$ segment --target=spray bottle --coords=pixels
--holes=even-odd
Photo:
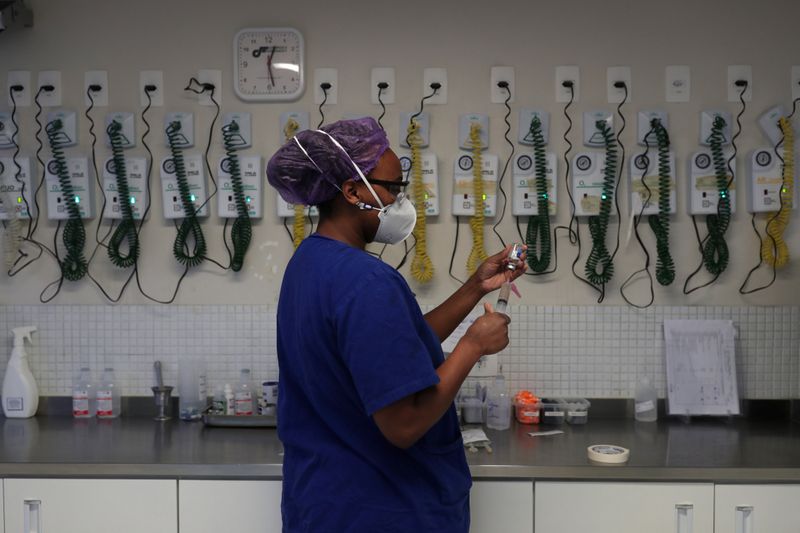
[[[29,418],[35,415],[38,407],[39,397],[37,385],[28,364],[24,343],[25,339],[31,342],[31,334],[36,331],[36,327],[29,326],[11,329],[14,335],[14,345],[4,378],[2,393],[2,407],[6,418]]]

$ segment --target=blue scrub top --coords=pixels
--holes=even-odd
[[[372,417],[375,412],[407,396],[440,382],[435,370],[444,360],[439,339],[427,324],[409,287],[397,271],[371,255],[338,241],[314,234],[301,243],[288,265],[281,289],[277,321],[277,342],[280,377],[279,385],[278,432],[284,447],[282,516],[284,532],[298,532],[467,533],[469,528],[469,492],[471,481],[454,406],[416,443],[406,450],[395,447],[382,435]]]

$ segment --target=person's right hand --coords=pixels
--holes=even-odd
[[[463,340],[474,343],[479,349],[481,355],[487,355],[497,353],[508,345],[509,341],[508,334],[508,326],[510,319],[507,315],[495,312],[490,303],[484,303],[485,314],[478,318],[468,329],[464,335]]]

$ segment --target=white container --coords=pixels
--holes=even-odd
[[[252,416],[254,413],[254,406],[255,402],[253,389],[250,376],[250,369],[241,369],[240,380],[235,395],[235,416]]]
[[[179,398],[179,417],[184,420],[199,420],[207,407],[208,398],[206,365],[204,360],[196,358],[181,358],[179,362],[178,390]]]
[[[79,374],[74,383],[72,392],[73,414],[73,418],[93,418],[96,414],[96,387],[91,378],[91,372],[89,367],[82,367]]]
[[[505,386],[504,376],[500,375],[495,377],[494,383],[487,395],[486,400],[487,411],[486,420],[486,424],[488,428],[498,430],[505,430],[509,429],[511,421],[511,399]]]
[[[114,369],[111,367],[106,367],[100,382],[97,388],[97,417],[107,419],[115,418],[121,416],[121,397],[119,389],[115,381]]]
[[[223,414],[230,416],[235,415],[235,396],[232,389],[231,385],[226,383],[224,387],[225,409],[225,413]]]
[[[657,394],[655,388],[648,377],[644,376],[639,382],[636,389],[635,398],[635,421],[652,422],[656,421],[658,416],[657,411]]]
[[[7,418],[29,418],[35,415],[38,408],[39,397],[38,388],[27,361],[27,354],[24,349],[24,340],[31,341],[31,334],[36,331],[36,327],[20,327],[12,329],[14,336],[14,344],[3,381],[2,398],[2,405],[4,413]]]

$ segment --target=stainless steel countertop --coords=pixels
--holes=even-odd
[[[637,424],[630,420],[592,419],[584,426],[563,426],[564,435],[530,438],[527,432],[549,428],[517,425],[504,432],[486,430],[493,442],[491,454],[484,450],[467,454],[474,479],[525,479],[681,481],[732,482],[800,482],[800,424],[787,422],[740,420],[731,421],[701,420],[687,424],[677,420],[663,421],[656,424]],[[274,479],[281,476],[282,448],[274,429],[204,428],[202,424],[177,421],[158,423],[148,418],[123,418],[111,421],[77,420],[67,417],[39,417],[27,420],[0,419],[3,437],[0,443],[0,477],[76,477]],[[624,466],[591,465],[586,456],[586,447],[592,444],[616,444],[631,449],[631,460]]]

